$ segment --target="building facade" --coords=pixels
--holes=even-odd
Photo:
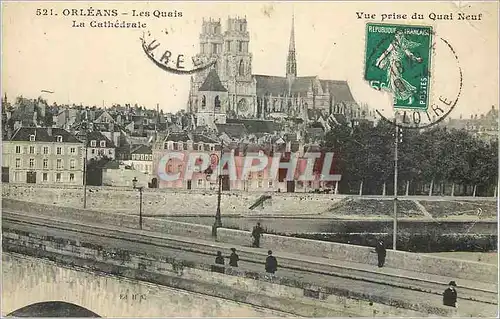
[[[15,131],[11,139],[3,142],[2,166],[3,176],[3,182],[14,183],[24,183],[52,185],[83,185],[83,180],[84,144],[74,136],[65,130],[58,128],[45,128],[21,127]]]

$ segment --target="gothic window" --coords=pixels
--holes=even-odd
[[[243,24],[240,24],[240,31],[243,31]]]
[[[243,52],[243,41],[238,41],[238,48],[239,52]]]
[[[219,96],[217,95],[215,98],[214,102],[215,106],[215,108],[221,109],[220,108],[221,104]]]
[[[240,60],[239,67],[239,75],[242,76],[243,76],[245,72],[244,73],[245,69],[244,71],[244,65],[243,60]]]
[[[204,95],[203,94],[201,103],[201,107],[203,110],[206,106],[206,96]]]

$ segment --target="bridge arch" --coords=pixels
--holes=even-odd
[[[41,302],[28,305],[18,309],[6,315],[6,317],[89,317],[100,318],[99,315],[86,308],[79,306],[75,304],[61,301],[47,301],[45,302]]]

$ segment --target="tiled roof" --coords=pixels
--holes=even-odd
[[[152,154],[152,150],[150,146],[144,145],[137,145],[131,152],[131,154]]]
[[[356,103],[353,97],[348,84],[347,81],[327,80],[320,80],[321,85],[324,92],[327,87],[329,91],[334,97],[336,102],[347,102]]]
[[[208,74],[204,82],[200,87],[198,91],[203,91],[222,92],[227,92],[227,89],[223,86],[217,73],[215,69],[212,69]]]
[[[218,140],[211,138],[203,134],[193,134],[193,141],[194,143],[198,143],[200,142],[205,143],[218,144],[219,142]]]
[[[275,96],[282,94],[287,91],[287,81],[286,77],[271,76],[263,75],[253,75],[256,80],[256,87],[257,95],[262,96],[260,95],[271,94]]]
[[[246,133],[246,129],[243,123],[227,123],[225,124],[216,124],[216,125],[218,132],[222,133],[226,133],[229,137],[234,138],[239,138],[243,137]]]
[[[165,139],[165,141],[182,142],[186,142],[190,140],[191,140],[189,136],[186,132],[172,132],[168,134],[168,135]]]
[[[315,76],[310,76],[306,77],[298,77],[293,81],[291,89],[292,93],[307,93],[312,86],[313,82],[317,77]]]
[[[227,119],[227,123],[232,123],[243,124],[245,127],[248,133],[252,134],[255,133],[272,133],[277,130],[276,129],[273,121],[267,120],[255,120],[235,119]]]
[[[309,120],[316,121],[322,116],[324,115],[322,110],[320,109],[307,109],[307,115]]]
[[[114,148],[116,147],[113,141],[112,141],[100,132],[98,131],[91,131],[87,133],[87,147],[91,147],[90,143],[93,140],[97,141],[96,147],[100,147],[100,141],[104,140],[105,142],[106,140],[106,148]]]
[[[52,128],[52,132],[49,136],[49,128],[42,128],[22,127],[16,130],[11,139],[11,141],[30,141],[30,135],[35,135],[35,141],[40,142],[57,142],[57,136],[62,136],[62,141],[69,143],[80,143],[82,142],[69,132],[63,129],[59,128]]]

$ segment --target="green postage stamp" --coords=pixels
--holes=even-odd
[[[426,26],[400,25],[373,23],[367,23],[366,30],[365,73],[365,78],[374,89],[387,91],[393,94],[395,109],[412,109],[422,111],[428,110],[429,102],[432,35],[432,27]]]

